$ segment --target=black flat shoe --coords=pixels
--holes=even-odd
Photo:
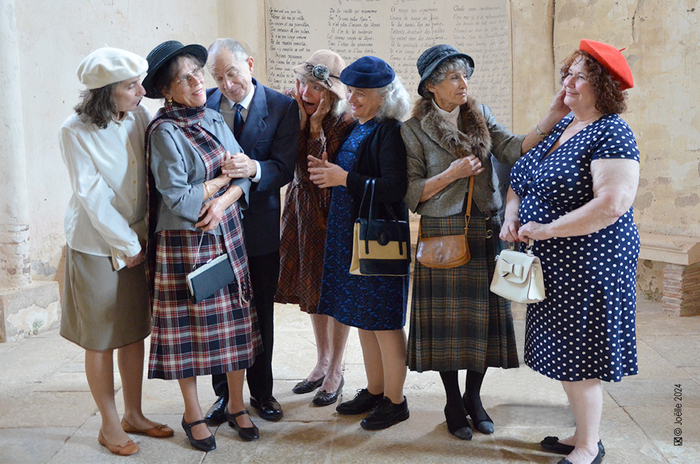
[[[273,396],[270,396],[265,398],[259,399],[252,397],[250,399],[251,406],[257,410],[260,417],[269,421],[278,421],[282,418],[283,414],[281,406]]]
[[[495,430],[493,421],[486,412],[483,407],[479,398],[478,404],[472,404],[466,394],[463,397],[464,405],[468,414],[472,421],[473,428],[484,434],[493,434]]]
[[[240,416],[249,414],[247,410],[243,410],[239,412],[234,414],[230,413],[226,410],[223,411],[230,427],[234,428],[238,433],[240,437],[245,441],[251,441],[255,440],[259,438],[259,430],[257,426],[253,425],[253,427],[247,427],[245,428],[238,425],[236,418]]]
[[[552,453],[568,455],[573,451],[575,447],[571,445],[560,443],[558,437],[554,436],[546,436],[540,443],[541,447],[545,450]]]
[[[345,415],[355,415],[367,412],[373,409],[381,402],[384,397],[383,393],[375,395],[370,393],[366,388],[358,391],[358,392],[352,400],[340,404],[336,407],[336,411],[340,414]]]
[[[313,398],[312,403],[317,406],[327,406],[332,404],[336,402],[341,391],[344,385],[344,378],[341,377],[340,383],[336,391],[332,392],[327,392],[323,390],[319,390]]]
[[[403,402],[399,404],[393,404],[389,398],[385,397],[380,403],[365,419],[361,421],[361,427],[366,430],[378,430],[385,429],[409,418],[409,411],[407,405],[407,401],[405,397]]]
[[[197,425],[202,423],[206,424],[206,420],[201,420],[190,423],[185,422],[184,415],[183,416],[181,423],[182,426],[192,447],[198,450],[206,452],[212,451],[216,449],[216,445],[215,438],[213,434],[206,438],[202,439],[195,439],[192,434],[191,428]]]
[[[292,390],[294,394],[302,394],[309,393],[315,390],[321,386],[325,378],[325,375],[319,379],[315,381],[310,381],[307,379],[305,379],[294,386]]]
[[[204,419],[208,425],[219,425],[226,422],[226,418],[224,414],[224,411],[227,403],[227,399],[223,397],[218,397],[218,398],[205,414]]]
[[[463,407],[461,411],[456,411],[446,405],[444,411],[448,429],[449,432],[456,437],[462,440],[471,440],[473,435]]]

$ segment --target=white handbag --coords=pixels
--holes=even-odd
[[[495,270],[490,289],[493,293],[511,301],[528,304],[537,303],[545,299],[545,289],[540,259],[532,254],[531,248],[534,241],[530,241],[525,253],[513,250],[514,245],[508,250],[503,250],[496,258]]]

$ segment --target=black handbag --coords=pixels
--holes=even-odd
[[[198,303],[205,299],[210,297],[226,286],[235,283],[236,279],[227,252],[202,265],[194,268],[192,272],[188,273],[186,277],[188,287],[193,302]],[[198,256],[204,235],[204,232],[200,239],[197,251]]]
[[[356,218],[353,231],[353,251],[351,264],[349,272],[354,275],[377,276],[404,276],[409,274],[410,254],[410,229],[407,221],[399,220],[391,207],[383,203],[392,219],[374,219],[373,214],[375,179],[367,179],[360,206],[361,211],[368,191],[371,187],[369,210],[368,218]]]

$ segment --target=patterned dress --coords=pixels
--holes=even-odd
[[[352,254],[353,231],[354,219],[351,212],[351,198],[346,187],[338,186],[333,188],[328,221],[321,293],[318,313],[329,315],[346,325],[366,330],[394,330],[402,328],[405,324],[408,288],[408,277],[355,276],[349,273]],[[336,163],[347,171],[352,171],[360,142],[373,131],[377,124],[373,119],[364,124],[356,125],[338,153]]]
[[[339,116],[327,114],[322,123],[323,133],[319,139],[311,139],[308,124],[299,137],[299,148],[294,177],[286,192],[284,211],[282,217],[280,256],[280,275],[275,302],[290,304],[299,304],[301,309],[313,314],[317,311],[320,294],[327,221],[331,194],[331,189],[319,189],[309,180],[308,155],[320,158],[326,150],[329,161],[334,162],[337,151],[353,127],[353,119],[347,115]]]
[[[234,203],[224,212],[219,226],[220,234],[204,233],[199,230],[169,229],[158,231],[152,240],[156,242],[153,299],[153,326],[148,378],[178,379],[201,375],[220,374],[250,367],[260,350],[260,337],[256,315],[252,305],[252,292],[238,204]],[[152,176],[163,197],[181,184],[174,179],[184,156],[199,156],[205,167],[205,179],[191,179],[187,188],[219,176],[225,150],[233,150],[238,147],[230,132],[217,132],[217,126],[229,131],[224,124],[208,126],[205,116],[205,107],[188,108],[167,101],[149,126],[147,134],[149,158],[171,161],[166,172],[171,176],[163,176],[161,171],[152,167]],[[186,277],[194,268],[224,253],[228,255],[236,280],[211,296],[195,304],[190,297]],[[171,148],[179,153],[160,153],[154,146],[153,140],[160,137],[171,139],[173,133],[186,135]],[[167,201],[160,199],[160,205],[169,208]],[[175,132],[164,133],[174,127],[178,128]],[[226,190],[222,189],[213,196],[221,195]],[[152,210],[148,217],[156,217]]]
[[[541,260],[547,296],[543,302],[528,306],[526,325],[525,363],[533,369],[553,379],[565,381],[576,381],[595,378],[607,381],[619,381],[624,376],[637,374],[635,318],[636,302],[636,272],[640,243],[631,208],[613,224],[589,235],[535,241],[534,252]],[[616,158],[639,161],[639,154],[634,136],[626,123],[616,114],[604,116],[583,129],[551,153],[547,153],[574,117],[570,115],[559,122],[546,139],[517,162],[511,173],[511,186],[521,199],[520,220],[522,224],[532,221],[549,223],[593,200],[591,161]]]

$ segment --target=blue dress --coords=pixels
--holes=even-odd
[[[632,207],[613,224],[590,235],[535,241],[534,252],[541,260],[547,296],[542,303],[528,305],[526,323],[525,363],[533,369],[553,379],[564,381],[576,381],[595,378],[607,381],[619,381],[624,376],[637,374],[637,357],[635,323],[636,299],[636,273],[640,243]],[[618,158],[639,161],[639,153],[634,136],[626,123],[616,113],[602,117],[580,131],[547,156],[548,151],[573,119],[571,114],[560,121],[547,138],[531,150],[516,163],[511,172],[511,186],[521,199],[519,212],[521,224],[529,222],[549,223],[594,199],[590,165],[593,160]]]
[[[349,273],[352,251],[354,218],[351,212],[351,198],[345,186],[333,187],[328,219],[321,293],[318,313],[331,316],[346,325],[372,331],[401,329],[405,324],[408,289],[408,277],[358,276]],[[335,163],[347,171],[352,171],[360,142],[373,131],[377,124],[373,119],[363,124],[357,124],[340,149]]]

